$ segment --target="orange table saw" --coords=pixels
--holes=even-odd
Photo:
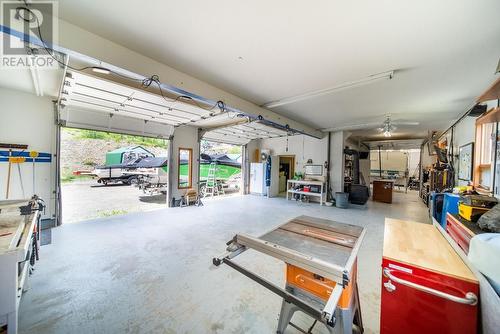
[[[299,216],[257,238],[243,234],[238,234],[228,243],[227,252],[213,259],[213,263],[217,266],[224,263],[260,284],[283,298],[277,331],[278,334],[283,333],[289,324],[305,333],[311,332],[299,328],[290,322],[295,311],[302,311],[317,320],[325,324],[330,333],[342,333],[363,332],[357,281],[357,254],[365,233],[363,227],[306,216]],[[250,248],[284,261],[286,265],[286,281],[285,290],[262,277],[242,267],[233,260],[238,255]]]

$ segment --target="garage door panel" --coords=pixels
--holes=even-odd
[[[76,72],[69,72],[64,83],[61,102],[67,109],[61,114],[61,118],[70,111],[76,111],[82,114],[80,127],[84,125],[101,128],[107,128],[110,121],[110,115],[120,116],[124,118],[136,118],[142,122],[146,121],[174,126],[186,124],[193,125],[199,121],[213,116],[213,112],[202,106],[195,106],[181,97],[174,99],[143,90],[140,82],[134,83],[130,86]],[[105,113],[92,120],[87,117],[90,111],[96,111]],[[129,119],[128,123],[133,124],[129,130],[126,126],[123,130],[137,132],[137,126]],[[70,117],[70,121],[76,125],[81,120]],[[111,126],[117,121],[112,116]]]
[[[293,134],[277,128],[260,123],[257,121],[242,124],[241,122],[235,123],[233,125],[221,126],[208,131],[204,134],[203,138],[207,140],[222,142],[233,144],[243,145],[246,144],[252,140],[270,138],[282,137]]]
[[[172,125],[123,115],[115,114],[111,117],[109,112],[107,113],[101,111],[84,109],[85,108],[65,107],[60,114],[60,119],[63,126],[94,130],[152,137],[163,138],[168,139],[173,133],[174,128]]]
[[[243,145],[247,144],[250,140],[245,138],[240,138],[233,136],[225,135],[218,133],[211,132],[204,135],[203,139],[210,141],[238,145]]]
[[[96,90],[95,88],[79,85],[73,89],[66,89],[67,92],[77,95],[82,95],[95,98],[111,101],[118,105],[127,101],[129,97],[106,91]]]

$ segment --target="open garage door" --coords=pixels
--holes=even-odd
[[[74,197],[80,202],[83,198],[92,199],[90,188],[93,194],[100,191],[112,198],[113,191],[124,198],[117,202],[129,201],[129,208],[139,207],[139,212],[145,204],[149,206],[156,204],[151,199],[143,200],[146,195],[145,188],[140,187],[139,180],[149,180],[150,178],[165,179],[166,167],[151,168],[147,171],[126,169],[115,167],[106,169],[105,166],[124,164],[122,160],[109,164],[107,157],[110,150],[129,152],[134,147],[145,148],[158,157],[165,157],[169,155],[159,147],[148,147],[148,143],[172,139],[175,127],[187,125],[210,117],[217,113],[171,98],[145,91],[140,82],[133,82],[129,85],[99,77],[71,71],[66,74],[59,99],[60,103],[58,110],[59,129],[58,142],[58,168],[59,174],[57,183],[59,198],[57,214],[59,224],[61,223],[62,193],[61,188],[65,187],[65,201],[70,204]],[[82,139],[86,141],[81,150],[69,150],[66,144],[66,150],[60,150],[63,143],[61,133],[62,129],[66,130],[64,139],[77,147]],[[111,188],[115,185],[130,185],[127,180],[131,177],[136,177],[137,202],[127,197],[135,194],[131,187]],[[68,179],[73,174],[84,178],[77,178],[74,185],[67,181],[62,185],[60,181]],[[76,221],[67,212],[81,214],[74,210],[66,210],[65,221]],[[85,180],[85,175],[89,175],[103,181],[99,184],[95,181]],[[85,160],[74,152],[87,153]],[[111,212],[123,212],[122,208],[112,208]],[[78,134],[72,134],[68,128],[75,128],[84,130],[73,130]],[[110,183],[112,187],[106,188],[99,187]],[[64,165],[61,160],[62,156],[67,156]],[[104,157],[106,153],[106,162],[97,160]],[[92,162],[92,169],[84,165]],[[90,146],[93,154],[87,152]],[[88,137],[89,133],[98,137]],[[135,205],[139,200],[143,203]],[[130,136],[139,136],[134,139]]]
[[[213,112],[174,99],[170,101],[159,95],[147,92],[143,90],[76,72],[68,72],[61,96],[61,107],[59,117],[63,126],[106,131],[134,135],[147,136],[161,138],[169,138],[173,133],[175,126],[191,124],[212,116]]]
[[[287,136],[287,131],[285,130],[263,124],[258,121],[250,122],[241,123],[220,127],[205,132],[202,138],[211,141],[219,142],[237,145],[245,145],[252,140]]]
[[[247,194],[250,180],[250,164],[249,153],[246,145],[253,140],[269,138],[284,137],[295,134],[287,128],[278,127],[270,125],[258,120],[253,122],[239,118],[237,115],[228,121],[228,116],[230,119],[232,115],[221,115],[214,119],[198,122],[207,127],[202,131],[202,139],[213,142],[236,145],[242,146],[241,153],[241,167],[240,186],[243,194]],[[220,124],[224,122],[224,117],[226,122],[232,123]],[[220,122],[214,126],[213,122]]]

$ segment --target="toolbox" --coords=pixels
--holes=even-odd
[[[478,304],[479,288],[479,281],[434,225],[404,221],[386,218],[385,226],[382,265],[380,334],[417,334],[428,333],[451,334],[477,334],[479,308]]]
[[[317,185],[310,185],[310,192],[316,193],[320,193],[321,191],[321,186]]]
[[[460,197],[460,202],[470,206],[477,207],[491,208],[496,205],[498,201],[495,197],[491,196],[479,195],[463,195],[461,196]]]
[[[468,205],[464,203],[460,202],[459,205],[459,214],[460,216],[468,221],[474,222],[478,220],[479,219],[481,215],[490,210],[489,208],[472,206]]]

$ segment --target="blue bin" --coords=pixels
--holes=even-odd
[[[438,193],[434,191],[431,191],[429,195],[429,209],[432,216],[434,218],[440,223],[442,214],[443,202],[444,197],[444,193]]]
[[[446,228],[446,215],[447,213],[456,214],[458,213],[458,204],[460,197],[459,195],[451,193],[445,193],[442,214],[440,224],[445,230]]]

